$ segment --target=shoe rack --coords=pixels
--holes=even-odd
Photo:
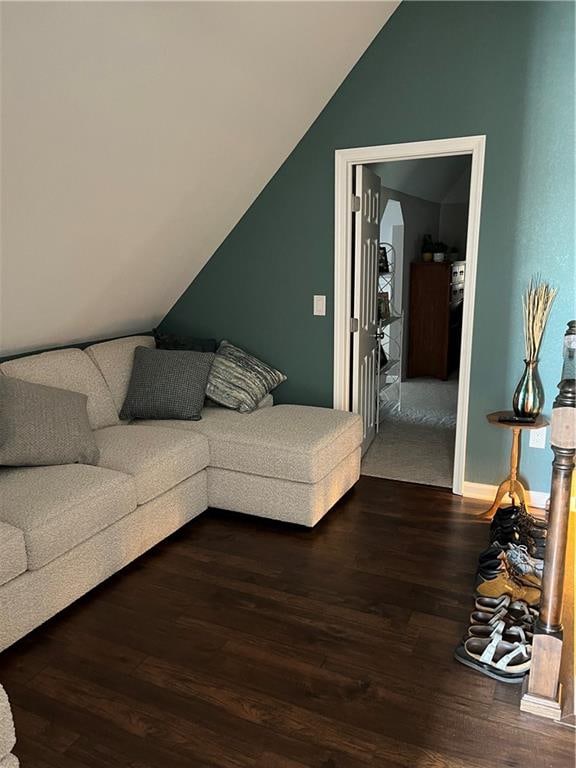
[[[546,524],[532,517],[523,506],[512,505],[499,508],[490,526],[490,544],[480,555],[478,564],[475,603],[466,634],[454,654],[457,661],[479,673],[507,684],[522,684],[530,671],[533,651],[533,640],[541,595],[543,560],[547,536]]]

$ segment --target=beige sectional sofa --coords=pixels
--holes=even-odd
[[[359,478],[362,426],[359,416],[330,409],[291,405],[273,405],[270,395],[251,415],[216,407],[204,407],[201,421],[159,421],[123,423],[118,420],[130,377],[135,346],[154,346],[154,338],[145,335],[96,344],[85,350],[64,349],[2,362],[0,373],[35,383],[82,392],[88,396],[88,414],[100,452],[99,466],[73,465],[0,469],[0,650],[7,647],[211,506],[309,526],[314,526]]]
[[[16,740],[11,710],[6,693],[0,684],[0,768],[18,768],[19,762],[15,755],[12,753]]]

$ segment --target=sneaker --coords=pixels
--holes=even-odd
[[[540,532],[540,536],[532,529],[527,529],[521,521],[518,525],[506,526],[499,526],[491,531],[491,539],[493,543],[496,541],[507,546],[511,544],[525,546],[529,554],[534,557],[539,559],[543,559],[546,543],[546,531]]]
[[[507,549],[507,544],[501,544],[499,541],[495,540],[479,555],[479,562],[480,564],[486,561],[492,561],[496,559],[501,553]]]
[[[477,576],[484,580],[494,578],[500,574],[500,572],[506,571],[508,567],[504,555],[494,560],[486,561],[480,564],[477,570]]]
[[[516,545],[510,544],[508,550],[501,556],[511,574],[519,580],[526,584],[540,587],[543,576],[543,569],[544,561],[541,559],[533,558],[528,552],[526,547],[522,545]]]

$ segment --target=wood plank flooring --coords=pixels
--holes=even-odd
[[[574,734],[568,729],[519,712],[519,688],[498,684],[455,663],[451,652],[468,623],[476,555],[487,539],[487,526],[473,517],[483,505],[463,502],[444,490],[363,477],[354,490],[313,530],[211,510],[0,656],[0,677],[13,703],[18,739],[16,751],[24,768],[498,768],[571,768],[574,764]]]

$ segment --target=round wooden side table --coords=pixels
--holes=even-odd
[[[513,417],[514,413],[510,411],[498,411],[487,415],[488,422],[494,426],[508,429],[512,431],[512,442],[510,458],[510,471],[508,477],[500,483],[493,505],[480,517],[491,520],[505,495],[509,494],[512,504],[515,497],[527,506],[526,491],[518,478],[518,472],[521,434],[522,430],[529,430],[540,429],[548,425],[549,421],[543,416],[539,415],[534,422],[515,422],[499,421],[503,417]]]

